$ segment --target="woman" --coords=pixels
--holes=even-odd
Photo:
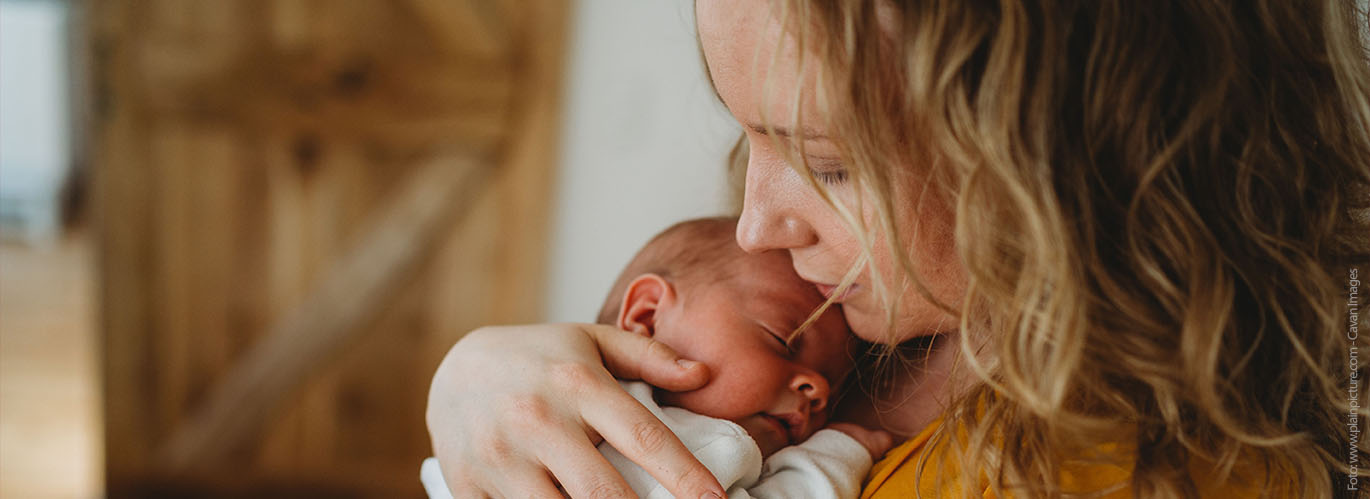
[[[1349,326],[1348,273],[1369,261],[1364,213],[1370,179],[1370,77],[1353,2],[1218,1],[1048,1],[789,2],[700,0],[696,7],[701,46],[719,96],[744,128],[745,198],[737,240],[748,251],[789,250],[798,274],[839,304],[857,336],[887,346],[884,359],[913,344],[920,364],[881,388],[850,395],[847,416],[907,438],[873,471],[866,495],[1059,497],[1090,492],[1120,497],[1361,496],[1351,456],[1363,448],[1348,430],[1348,390],[1354,390]],[[671,390],[690,390],[707,382],[707,371],[642,338],[595,326],[549,325],[477,330],[455,346],[435,376],[427,419],[448,482],[469,496],[557,496],[557,483],[574,497],[626,496],[627,489],[591,446],[606,438],[683,498],[722,494],[703,468],[609,377],[639,378]]]

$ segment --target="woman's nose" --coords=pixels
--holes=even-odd
[[[737,228],[736,239],[741,248],[750,253],[754,253],[776,249],[791,249],[805,247],[816,243],[816,237],[811,227],[803,217],[805,211],[796,207],[796,200],[805,193],[803,189],[811,189],[780,159],[768,160],[755,147],[748,162],[745,182],[743,206]]]
[[[808,409],[810,414],[816,413],[825,409],[830,393],[830,386],[824,377],[812,371],[804,370],[797,374],[792,382],[792,388],[808,401]]]

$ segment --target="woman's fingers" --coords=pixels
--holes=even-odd
[[[640,380],[657,387],[672,391],[687,391],[702,387],[709,379],[708,368],[701,363],[684,359],[669,347],[653,339],[605,325],[585,325],[584,330],[595,340],[606,368],[617,378]]]
[[[529,463],[528,465],[520,468],[515,472],[508,475],[509,479],[497,484],[500,497],[513,498],[562,499],[563,495],[558,490],[556,485],[544,470]]]
[[[702,365],[682,366],[675,352],[649,339],[611,328],[573,324],[554,324],[479,329],[455,345],[436,372],[430,392],[427,418],[434,450],[449,486],[458,497],[503,496],[540,497],[555,489],[558,480],[572,497],[633,497],[623,478],[599,454],[593,443],[601,434],[630,459],[640,464],[677,497],[724,497],[720,485],[667,428],[620,386],[610,374],[642,380],[673,390],[690,390],[707,383],[709,373]]]
[[[560,443],[548,445],[549,451],[542,456],[543,464],[560,483],[566,494],[573,498],[621,498],[628,499],[637,497],[630,487],[582,432],[578,438],[574,432],[575,428],[570,428],[559,435]]]
[[[639,465],[675,496],[681,498],[724,498],[726,494],[710,471],[702,465],[666,426],[629,394],[621,390],[605,390],[592,394],[583,394],[582,413],[587,424],[598,431],[602,437],[626,457]]]
[[[441,484],[446,488],[450,495],[451,499],[486,499],[490,496],[483,492],[483,488],[479,486],[475,480],[469,479],[465,474],[460,474],[448,476],[444,474],[445,483]],[[430,499],[444,499],[449,496],[442,496],[440,491],[433,491],[430,495]]]

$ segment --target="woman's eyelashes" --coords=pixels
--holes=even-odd
[[[828,158],[812,158],[807,161],[808,170],[815,180],[828,185],[836,185],[844,183],[848,180],[848,171],[839,160]]]
[[[837,170],[835,171],[813,171],[811,172],[815,179],[825,184],[834,185],[838,185],[843,183],[848,179],[848,174],[846,170]]]

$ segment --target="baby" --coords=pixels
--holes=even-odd
[[[853,366],[854,340],[838,310],[831,308],[798,334],[794,334],[824,300],[817,290],[794,274],[788,254],[778,251],[747,255],[734,243],[735,218],[710,218],[679,223],[653,238],[631,261],[614,286],[598,317],[599,322],[654,338],[686,357],[708,365],[712,378],[703,388],[678,393],[654,389],[642,382],[622,382],[624,388],[666,424],[729,491],[729,497],[856,497],[873,460],[889,448],[889,436],[842,422],[825,427],[831,390],[841,384]],[[598,447],[641,497],[671,497],[652,477],[606,442]],[[424,462],[421,477],[431,498],[450,497],[434,458]]]

